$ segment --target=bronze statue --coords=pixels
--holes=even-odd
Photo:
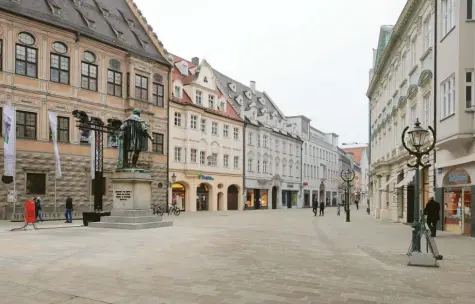
[[[140,116],[140,109],[136,108],[132,111],[132,115],[122,122],[119,133],[119,157],[117,165],[117,169],[130,168],[137,168],[137,164],[139,157],[141,151],[148,151],[148,138],[153,142],[152,138],[149,134],[144,120]]]

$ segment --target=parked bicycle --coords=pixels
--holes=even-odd
[[[159,205],[152,205],[153,216],[154,215],[156,215],[163,216],[164,212],[161,206]]]
[[[175,214],[177,216],[179,216],[181,211],[176,205],[177,204],[172,204],[168,211],[168,215],[170,215],[170,213]]]

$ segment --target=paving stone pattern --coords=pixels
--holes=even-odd
[[[83,304],[214,303],[341,303],[460,304],[475,303],[475,241],[470,238],[441,233],[436,241],[444,258],[440,268],[422,268],[406,266],[407,260],[406,254],[411,234],[410,226],[393,223],[381,223],[361,211],[352,210],[352,223],[346,223],[343,216],[337,217],[335,208],[327,208],[326,217],[314,217],[310,209],[191,213],[183,213],[178,217],[173,216],[175,227],[134,231],[95,229],[86,227],[19,232],[6,232],[3,226],[10,224],[0,222],[0,303],[50,303]]]

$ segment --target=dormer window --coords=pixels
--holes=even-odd
[[[263,105],[265,105],[265,99],[262,97],[258,97],[258,101]]]
[[[220,110],[224,112],[225,110],[225,105],[224,101],[221,101],[220,104]]]
[[[240,105],[242,105],[242,100],[243,102],[242,97],[243,96],[239,95],[235,97],[236,102]]]
[[[48,4],[54,15],[56,15],[60,16],[61,14],[61,7],[56,4],[50,0],[48,0]]]
[[[205,76],[203,81],[206,83],[208,83],[208,80],[206,76]]]
[[[182,98],[182,88],[180,86],[176,85],[174,87],[174,96],[178,98]]]
[[[72,0],[74,1],[74,5],[80,7],[82,4],[82,0]]]
[[[214,109],[215,105],[215,96],[210,94],[209,96],[208,94],[208,107],[212,109]]]
[[[244,93],[246,97],[250,100],[252,99],[252,95],[250,91],[245,91]]]
[[[96,22],[90,18],[80,9],[76,9],[80,14],[83,18],[83,19],[86,23],[90,29],[95,29],[96,25]]]
[[[182,75],[188,76],[189,74],[189,70],[188,63],[186,61],[183,61],[176,63],[176,66],[179,71]]]
[[[109,10],[101,6],[99,6],[100,9],[103,15],[103,16],[108,17],[110,16],[110,14]]]
[[[236,92],[236,85],[233,83],[229,83],[228,85],[230,89],[234,92]]]

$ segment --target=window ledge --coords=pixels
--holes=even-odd
[[[418,67],[417,63],[410,71],[409,74],[409,76],[412,76],[414,74]]]
[[[399,86],[399,88],[402,88],[407,82],[407,78],[403,79],[403,80]]]
[[[423,61],[432,51],[433,47],[431,45],[423,54],[420,58],[420,61]]]
[[[466,107],[465,112],[470,113],[475,113],[475,106],[471,106],[473,107],[467,108]]]
[[[441,44],[450,34],[456,27],[455,25],[444,35],[443,36],[440,41]]]
[[[440,122],[442,122],[456,115],[454,114],[456,113],[453,113],[445,117],[440,119]]]

